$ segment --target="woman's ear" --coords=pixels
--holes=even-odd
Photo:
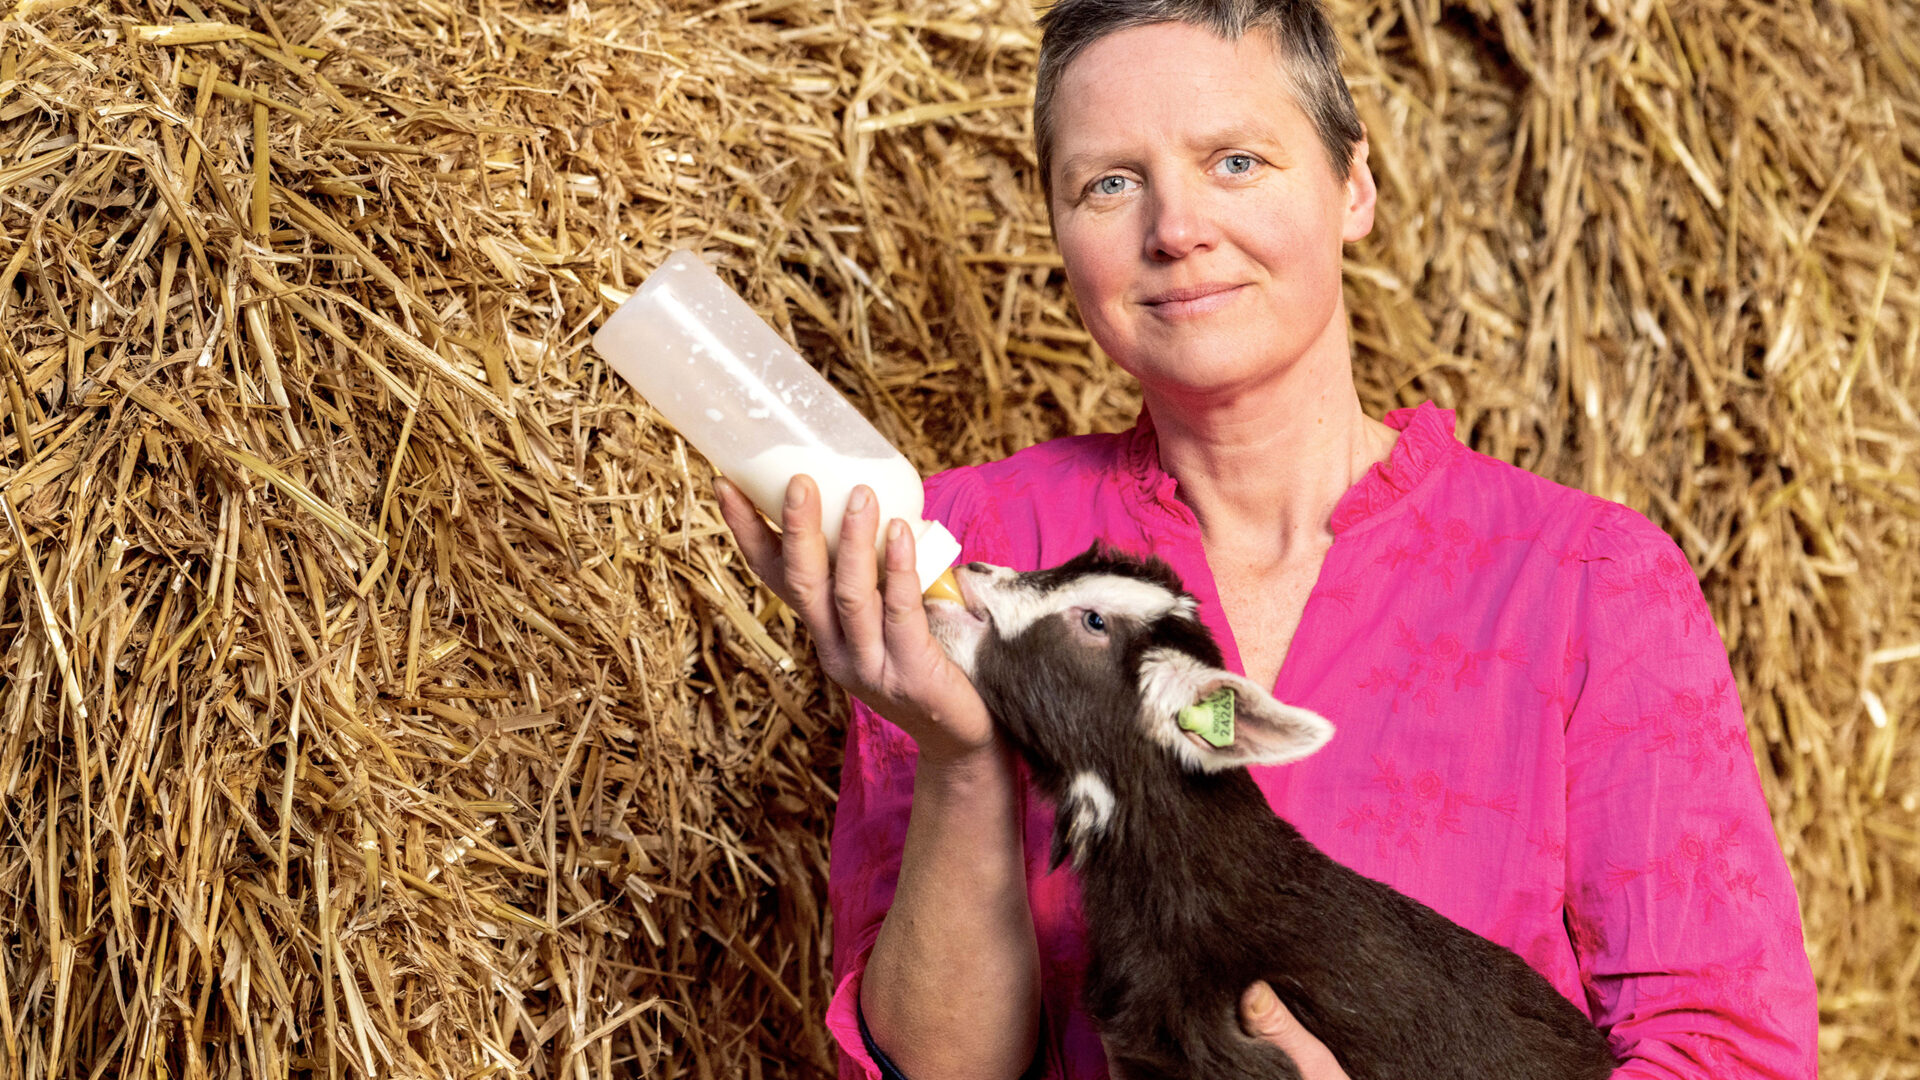
[[[1357,241],[1370,233],[1373,224],[1377,190],[1368,162],[1370,146],[1362,124],[1362,137],[1353,144],[1348,175],[1344,183],[1348,198],[1345,223],[1342,233],[1345,242]]]

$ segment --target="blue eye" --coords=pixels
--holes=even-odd
[[[1096,180],[1092,188],[1096,193],[1104,195],[1117,195],[1122,193],[1126,190],[1127,178],[1115,175],[1109,175]]]
[[[1083,613],[1082,622],[1086,629],[1092,632],[1104,634],[1106,630],[1106,624],[1104,618],[1098,612],[1089,610]]]
[[[1257,161],[1249,154],[1230,154],[1221,162],[1230,175],[1243,175],[1251,171]]]

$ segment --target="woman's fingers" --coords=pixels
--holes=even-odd
[[[890,654],[902,657],[902,648],[917,649],[925,644],[929,636],[921,583],[917,577],[915,540],[910,529],[900,520],[888,522],[886,553],[887,572],[883,586],[884,632]]]
[[[892,719],[911,725],[916,738],[933,737],[968,750],[988,737],[989,723],[975,693],[930,635],[916,574],[914,540],[904,523],[890,521],[885,588],[880,587],[876,552],[879,508],[870,488],[856,487],[841,526],[838,551],[830,562],[821,522],[823,509],[817,484],[803,474],[790,481],[781,510],[781,529],[777,534],[762,519],[737,486],[719,478],[715,486],[721,512],[752,570],[789,604],[808,627],[823,667],[832,678]],[[934,717],[943,718],[931,728],[923,726]]]
[[[1291,1014],[1269,985],[1263,981],[1256,981],[1242,996],[1240,1010],[1242,1028],[1248,1035],[1268,1042],[1286,1052],[1293,1061],[1303,1080],[1348,1080],[1347,1075],[1329,1050]]]
[[[792,478],[786,491],[782,511],[781,556],[786,598],[807,625],[823,654],[837,652],[840,643],[838,623],[832,607],[830,563],[821,526],[821,510],[818,489],[810,477],[800,474]]]
[[[723,519],[733,534],[751,570],[761,579],[779,587],[781,539],[761,518],[746,495],[735,484],[723,477],[715,477],[715,492]]]
[[[917,572],[915,538],[904,522],[890,522],[886,552],[887,576],[883,584],[884,626],[888,669],[903,683],[919,687],[915,703],[928,725],[912,729],[926,762],[931,754],[969,755],[993,743],[993,726],[986,707],[967,675],[951,661],[941,644],[933,638]]]
[[[876,676],[884,661],[885,645],[882,635],[878,595],[876,591],[876,543],[879,508],[870,488],[858,484],[851,494],[841,529],[833,574],[833,596],[843,642],[858,672],[869,678]]]

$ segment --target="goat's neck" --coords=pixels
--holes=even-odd
[[[1242,768],[1216,774],[1190,774],[1168,759],[1117,780],[1114,827],[1094,845],[1080,873],[1089,895],[1108,891],[1115,903],[1152,905],[1154,896],[1169,899],[1168,910],[1189,918],[1208,919],[1223,913],[1212,910],[1212,899],[1225,899],[1218,886],[1253,872],[1285,872],[1279,862],[1293,849],[1289,840],[1298,834],[1274,814],[1256,784]]]

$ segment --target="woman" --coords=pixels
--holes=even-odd
[[[1351,374],[1341,246],[1371,230],[1375,189],[1326,18],[1309,0],[1061,0],[1047,15],[1035,112],[1039,155],[1066,273],[1091,334],[1141,385],[1146,409],[1133,432],[1060,440],[928,482],[929,507],[978,559],[1026,569],[1060,562],[1098,538],[1174,565],[1230,658],[1283,699],[1331,717],[1339,733],[1314,759],[1256,776],[1277,810],[1330,854],[1520,953],[1608,1031],[1625,1076],[1813,1076],[1814,1002],[1793,892],[1760,796],[1724,651],[1689,568],[1668,539],[1635,514],[1479,456],[1455,441],[1451,415],[1426,405],[1376,421],[1362,413]],[[856,491],[831,575],[815,487],[796,479],[776,537],[724,482],[721,505],[750,563],[807,621],[827,673],[856,696],[832,855],[838,989],[828,1020],[844,1052],[843,1075],[912,1077],[1099,1076],[1106,1064],[1077,996],[1084,959],[1069,874],[1045,872],[1049,809],[1029,796],[972,688],[927,636],[905,531],[890,524],[885,591],[875,586],[872,499]],[[1312,1080],[1345,1074],[1259,983],[1243,997],[1243,1025],[1289,1050]]]

